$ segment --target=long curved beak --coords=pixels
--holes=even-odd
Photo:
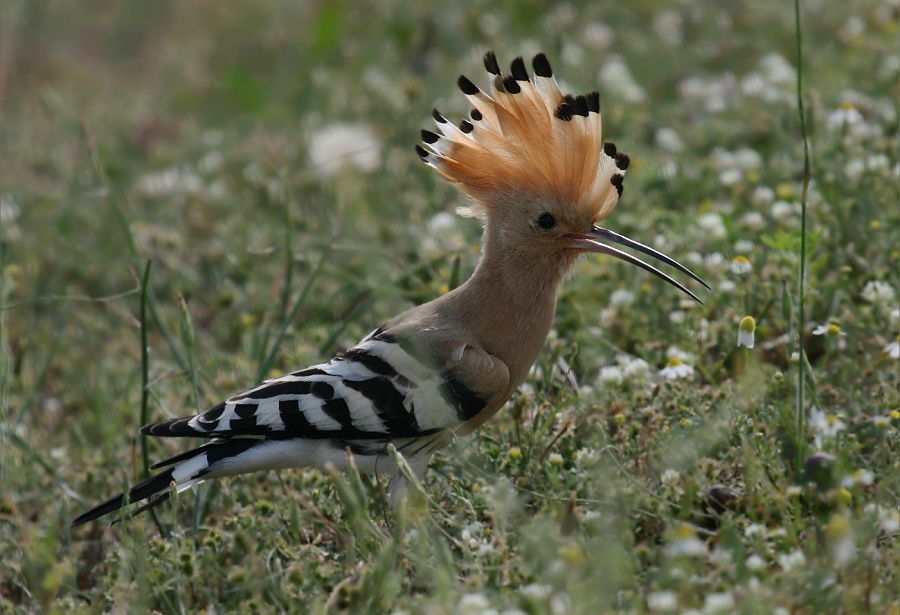
[[[698,302],[704,304],[695,294],[683,285],[662,271],[630,254],[601,242],[604,240],[616,243],[643,253],[671,266],[692,278],[707,288],[712,289],[709,285],[690,270],[673,259],[645,245],[614,232],[597,226],[593,226],[591,232],[583,234],[573,233],[564,236],[572,241],[575,247],[587,251],[606,254],[635,265],[649,272],[671,284]]]

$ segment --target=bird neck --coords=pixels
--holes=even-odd
[[[559,285],[575,259],[575,254],[536,251],[534,245],[524,245],[519,238],[505,236],[499,228],[488,223],[485,229],[483,256],[471,278],[457,290],[456,299],[458,308],[484,349],[504,362],[510,370],[510,392],[523,381],[534,362],[553,323]]]

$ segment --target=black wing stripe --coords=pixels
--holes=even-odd
[[[259,406],[257,404],[249,403],[244,403],[242,404],[236,404],[234,407],[234,411],[238,418],[243,419],[249,418],[254,416]],[[232,419],[232,426],[236,422]]]
[[[236,438],[224,442],[206,451],[206,455],[207,467],[197,473],[196,478],[201,477],[217,469],[213,466],[218,462],[227,459],[235,457],[258,445],[265,443],[265,440],[252,438]]]
[[[480,398],[462,382],[445,374],[445,382],[440,388],[441,394],[445,401],[456,409],[457,418],[461,421],[466,421],[472,418],[480,412],[486,406],[486,401]]]
[[[312,431],[311,425],[305,414],[300,408],[299,400],[295,399],[289,400],[281,400],[279,403],[279,413],[281,420],[284,425],[285,432],[296,435],[304,435]]]
[[[204,422],[214,422],[218,421],[221,417],[226,407],[226,403],[222,402],[202,413],[200,420]]]
[[[353,348],[340,355],[339,359],[355,361],[363,365],[374,374],[392,378],[398,375],[396,369],[383,359],[368,353],[367,351],[359,348]]]
[[[321,381],[315,381],[310,383],[310,387],[309,392],[317,398],[328,401],[334,399],[334,387],[329,383]]]
[[[267,399],[273,397],[285,395],[308,395],[315,382],[306,380],[297,380],[295,381],[275,381],[268,384],[261,385],[257,388],[235,396],[228,400],[230,402],[235,402],[246,399]]]
[[[348,432],[359,433],[359,431],[353,427],[351,412],[347,403],[342,397],[336,397],[327,401],[322,405],[322,409],[326,415],[340,424],[341,430],[345,430]]]
[[[414,414],[408,411],[404,404],[406,398],[388,379],[380,377],[359,381],[343,380],[343,384],[349,388],[359,392],[372,402],[379,417],[384,424],[389,434],[394,437],[405,436],[413,436],[419,433],[419,426]]]

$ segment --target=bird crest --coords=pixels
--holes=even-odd
[[[510,75],[503,76],[494,52],[488,52],[483,61],[491,79],[489,92],[483,91],[464,75],[456,83],[474,106],[467,119],[455,126],[435,109],[432,114],[440,133],[422,130],[423,145],[417,146],[419,156],[471,199],[472,205],[459,211],[464,215],[484,217],[499,203],[508,202],[508,195],[513,194],[565,203],[589,211],[594,222],[604,219],[615,206],[622,192],[624,175],[629,163],[628,156],[617,151],[613,142],[603,142],[599,92],[576,96],[564,94],[559,87],[546,56],[542,53],[533,58],[533,75],[529,75],[521,56],[512,61]]]

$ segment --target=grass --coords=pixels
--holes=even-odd
[[[804,110],[812,181],[805,191],[793,7],[782,2],[669,4],[644,0],[626,5],[469,2],[435,9],[390,2],[366,8],[350,3],[87,3],[7,2],[0,7],[2,104],[0,194],[0,612],[103,612],[506,613],[688,612],[897,614],[900,561],[900,362],[883,349],[896,340],[900,260],[898,153],[898,11],[895,3],[871,1],[801,5]],[[429,300],[465,278],[477,263],[479,228],[472,220],[446,218],[461,199],[417,160],[412,148],[434,105],[453,118],[467,110],[453,83],[459,72],[480,77],[480,55],[492,47],[502,59],[545,50],[568,90],[601,89],[605,134],[634,160],[623,199],[609,227],[651,244],[698,270],[714,287],[699,307],[635,269],[602,257],[582,260],[561,293],[556,324],[528,382],[494,421],[437,456],[409,509],[392,516],[379,481],[307,469],[256,475],[209,484],[132,523],[68,529],[72,516],[144,475],[147,465],[179,450],[179,443],[138,440],[139,424],[202,409],[270,374],[316,363],[412,304]],[[342,150],[310,151],[328,125],[359,124],[372,134]],[[756,319],[755,348],[736,347],[738,323],[747,314]],[[657,372],[679,361],[693,376],[666,381]],[[805,242],[806,289],[800,316],[801,242]]]

